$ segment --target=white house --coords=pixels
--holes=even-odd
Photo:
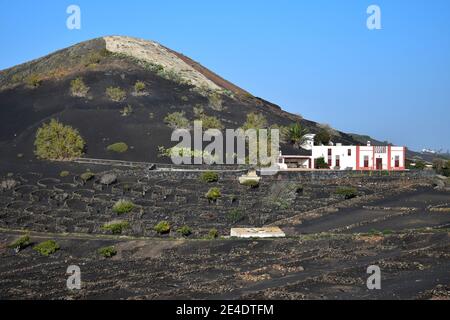
[[[323,145],[319,146],[314,146],[314,134],[309,134],[305,136],[305,140],[300,149],[294,152],[291,150],[284,150],[280,151],[279,164],[280,170],[307,169],[311,170],[316,168],[316,160],[322,157],[328,165],[329,169],[338,170],[376,170],[399,171],[406,169],[406,147],[390,146],[372,146],[369,141],[366,146],[345,146],[341,144],[334,145],[331,143],[327,146]],[[287,154],[292,153],[292,155]]]

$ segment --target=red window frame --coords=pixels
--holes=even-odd
[[[336,160],[335,158],[336,166],[336,167],[340,167],[340,156],[338,155],[336,155]]]
[[[369,166],[369,156],[364,156],[364,168],[368,168]]]
[[[395,156],[395,168],[399,168],[400,166],[400,156],[396,155],[398,156]]]

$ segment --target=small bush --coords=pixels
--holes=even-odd
[[[331,139],[331,135],[329,131],[329,130],[323,128],[319,130],[314,139],[314,143],[317,145],[328,145]]]
[[[109,87],[106,89],[106,93],[110,100],[111,100],[115,102],[119,102],[123,101],[126,97],[126,92],[119,87]]]
[[[424,170],[426,167],[426,163],[423,161],[419,160],[415,162],[415,166],[413,166],[413,169],[418,170]]]
[[[214,239],[218,238],[219,234],[217,229],[214,228],[209,230],[207,238],[210,239]]]
[[[26,78],[26,81],[27,85],[33,88],[36,88],[40,86],[42,82],[42,80],[40,76],[36,74],[32,74]]]
[[[340,187],[336,190],[336,194],[339,195],[344,196],[345,199],[351,199],[356,197],[357,195],[357,191],[355,188],[351,187]]]
[[[98,252],[100,255],[106,258],[110,258],[116,255],[117,254],[117,250],[112,246],[108,246],[110,247],[104,247],[99,249]]]
[[[60,247],[54,240],[47,240],[49,241],[45,241],[35,246],[33,249],[42,255],[47,256],[48,256],[54,253],[61,248]]]
[[[192,234],[192,232],[191,228],[187,226],[184,226],[180,228],[176,231],[183,236],[187,237],[188,236]]]
[[[237,209],[232,209],[228,214],[227,218],[229,218],[227,219],[233,223],[236,223],[242,220],[243,220],[243,216],[241,210]]]
[[[145,83],[141,81],[137,81],[134,86],[135,92],[138,93],[143,93],[146,87]]]
[[[125,117],[131,115],[133,113],[133,109],[131,105],[129,104],[126,106],[120,111],[121,115]]]
[[[223,104],[221,96],[218,92],[214,92],[208,96],[209,103],[212,109],[217,110],[215,111],[220,111],[223,109],[222,102]]]
[[[119,143],[115,143],[108,146],[107,149],[109,151],[119,153],[123,153],[127,151],[128,150],[128,146],[126,143],[122,142],[117,142]]]
[[[200,176],[200,180],[207,183],[217,182],[219,179],[219,177],[217,173],[216,172],[209,171],[202,173],[202,175]]]
[[[34,143],[36,156],[41,159],[54,160],[67,160],[82,156],[85,145],[85,142],[77,130],[69,126],[63,124],[54,119],[52,119],[49,124],[45,124],[37,130],[35,142]]]
[[[155,224],[154,230],[160,234],[165,234],[170,232],[171,227],[169,222],[167,221],[160,221],[156,226]]]
[[[81,174],[80,178],[84,181],[86,182],[87,181],[91,180],[95,175],[94,173],[87,171],[89,172],[84,172],[86,173]]]
[[[224,126],[223,125],[219,119],[213,116],[208,116],[204,115],[200,118],[196,120],[203,122],[202,123],[202,126],[203,130],[213,129],[222,130]]]
[[[213,201],[214,201],[221,197],[221,192],[219,188],[211,188],[206,194],[205,196],[208,200]]]
[[[328,163],[326,163],[324,158],[322,157],[315,159],[314,164],[315,162],[315,168],[318,169],[329,169],[329,167]]]
[[[252,188],[257,188],[259,185],[259,181],[255,180],[254,180],[248,179],[250,180],[246,180],[241,183],[242,185]]]
[[[71,81],[71,92],[72,96],[77,97],[85,97],[87,94],[89,90],[89,88],[83,81],[81,77],[79,77]]]
[[[118,214],[123,214],[131,212],[135,207],[135,205],[130,201],[125,200],[121,199],[115,203],[112,209],[113,211],[114,212]]]
[[[194,113],[196,117],[196,121],[201,121],[203,130],[214,129],[222,130],[224,127],[219,119],[213,116],[207,116],[204,111],[203,107],[201,105],[197,105],[197,106],[193,108]]]
[[[175,112],[167,115],[164,119],[165,122],[170,128],[175,129],[187,129],[190,127],[189,120],[185,117],[185,113],[183,112]]]
[[[251,113],[247,114],[247,119],[242,128],[245,131],[249,129],[262,129],[267,128],[267,121],[266,117],[262,114],[258,113]]]
[[[70,175],[70,172],[68,171],[61,171],[60,173],[60,177],[66,177]]]
[[[8,248],[14,249],[18,252],[24,249],[30,245],[31,244],[29,235],[24,235],[15,241],[9,244]]]
[[[125,221],[118,221],[114,222],[108,223],[102,226],[102,230],[109,231],[110,231],[114,234],[121,234],[125,229],[129,228],[129,222]]]

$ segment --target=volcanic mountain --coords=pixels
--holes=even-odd
[[[1,158],[35,160],[33,145],[37,128],[54,118],[77,129],[87,143],[85,157],[154,162],[168,161],[158,157],[159,146],[170,147],[174,145],[170,140],[172,129],[164,122],[168,114],[180,112],[191,122],[198,116],[198,110],[203,109],[203,114],[219,119],[224,128],[237,128],[243,125],[249,112],[264,114],[269,125],[289,125],[298,121],[312,133],[318,132],[320,125],[284,111],[278,106],[254,96],[187,57],[152,41],[120,36],[109,36],[83,42],[41,58],[0,72],[0,136]],[[333,141],[348,144],[361,144],[353,136],[334,130]],[[115,153],[107,150],[107,146],[117,142],[124,142],[130,147],[126,153]],[[81,80],[84,86],[77,92],[73,91],[74,79]],[[112,88],[116,88],[117,92],[107,93]],[[286,144],[284,148],[295,150]]]

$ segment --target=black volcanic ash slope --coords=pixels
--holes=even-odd
[[[278,106],[252,96],[243,90],[233,85],[190,59],[152,42],[145,43],[141,40],[125,37],[117,37],[113,40],[133,45],[138,41],[152,48],[156,47],[176,63],[184,62],[194,70],[193,78],[204,77],[219,88],[223,109],[212,108],[209,98],[211,91],[186,81],[179,81],[174,73],[166,72],[167,76],[158,72],[158,60],[152,62],[144,61],[132,51],[129,55],[109,52],[106,38],[94,39],[54,53],[47,56],[0,72],[0,118],[2,122],[0,133],[1,158],[16,159],[18,154],[26,161],[34,160],[33,144],[37,128],[50,119],[55,118],[78,129],[87,143],[86,157],[156,162],[164,162],[163,158],[158,157],[158,146],[170,147],[175,144],[170,142],[171,129],[163,122],[166,114],[182,110],[190,121],[194,119],[193,107],[202,106],[207,114],[219,118],[226,128],[237,128],[241,126],[250,112],[258,112],[264,114],[270,124],[288,125],[298,120],[296,116],[283,111]],[[70,90],[70,82],[79,76],[90,89],[86,97],[72,97]],[[106,89],[111,86],[121,88],[126,91],[126,99],[121,102],[112,102],[105,93]],[[107,151],[105,147],[116,142],[125,142],[131,147],[126,153],[117,154]],[[147,95],[134,95],[134,84],[139,80],[146,84]],[[346,143],[358,143],[350,136],[340,132],[340,137],[333,139]],[[302,120],[302,124],[308,128],[310,132],[316,132],[318,128],[315,122]],[[134,109],[131,115],[124,117],[120,111],[129,104]],[[30,80],[34,77],[41,79],[40,84],[34,88]]]

